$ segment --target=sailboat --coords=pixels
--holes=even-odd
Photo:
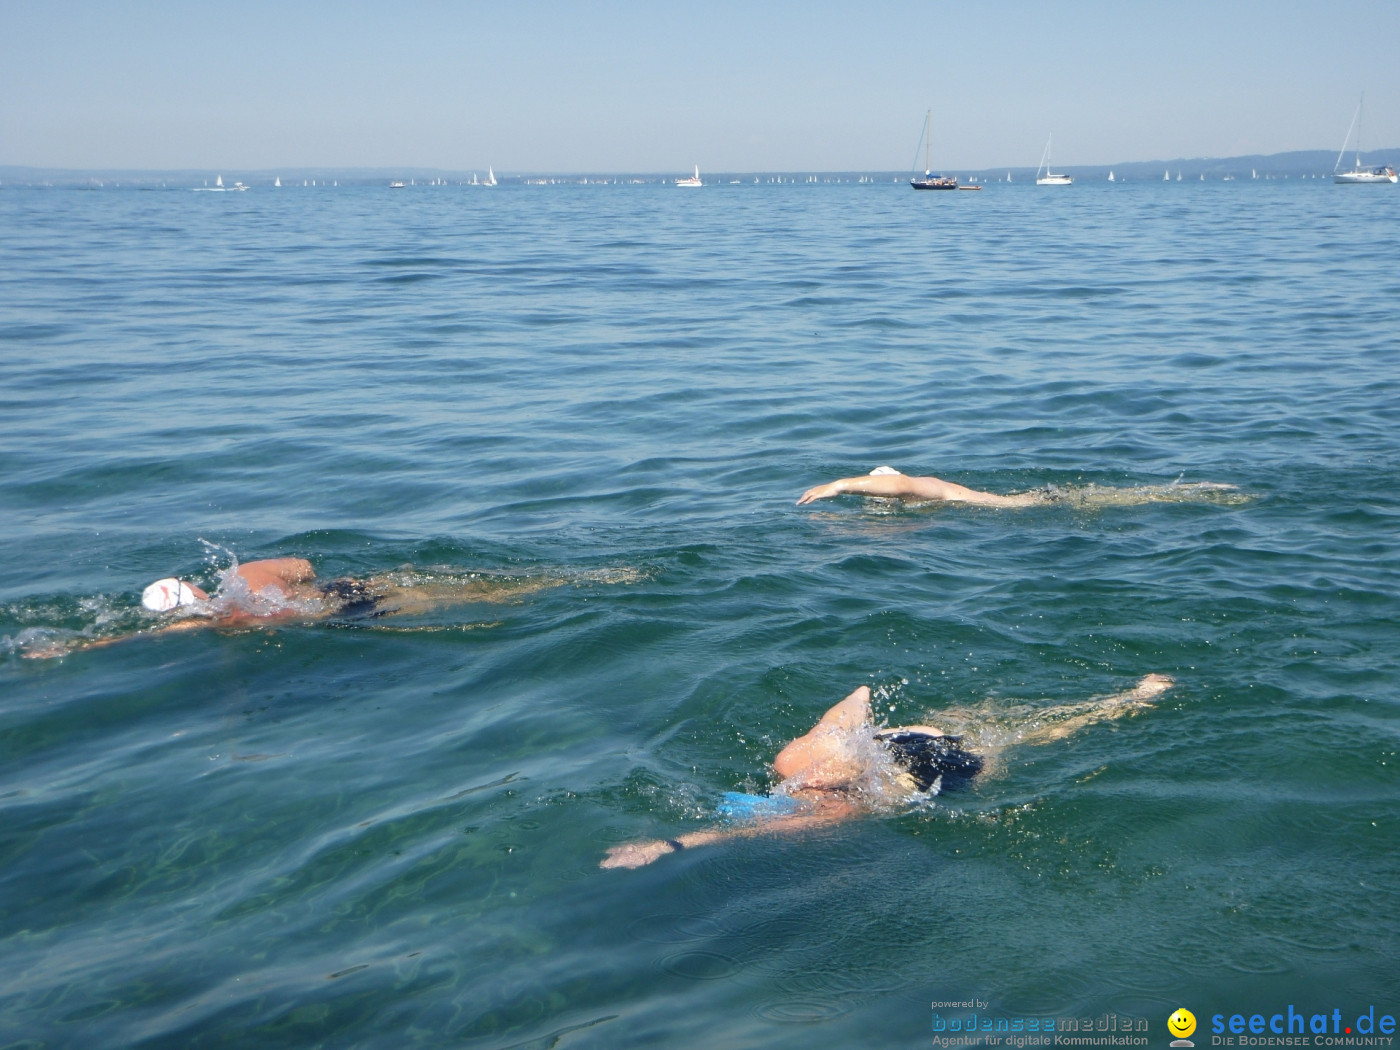
[[[1164,173],[1164,181],[1171,181],[1170,176],[1170,172],[1168,168]]]
[[[694,176],[687,178],[677,179],[674,184],[679,187],[702,187],[703,183],[700,177],[698,169],[698,165],[696,165],[694,171]]]
[[[1115,182],[1114,171],[1110,170],[1107,181],[1111,182]]]
[[[1335,184],[1346,185],[1392,183],[1400,181],[1395,170],[1388,166],[1377,167],[1372,169],[1363,169],[1360,159],[1360,122],[1364,100],[1364,91],[1361,99],[1334,168],[1333,179]],[[1338,171],[1354,127],[1357,133],[1356,151],[1353,170],[1349,172]]]
[[[494,187],[498,185],[493,169],[488,165],[488,177],[484,184],[485,186]]]
[[[1055,174],[1050,170],[1049,162],[1051,143],[1053,135],[1047,141],[1047,145],[1040,165],[1037,169],[1036,185],[1071,185],[1073,181],[1069,174]],[[1044,176],[1039,175],[1043,168],[1045,172]]]
[[[931,139],[931,109],[926,114],[926,120],[921,139],[925,147],[925,171],[922,180],[916,176],[910,178],[910,186],[916,190],[955,190],[959,188],[957,178],[940,175],[932,176],[929,158]]]
[[[274,185],[275,187],[279,188],[281,187],[280,176],[275,178]]]

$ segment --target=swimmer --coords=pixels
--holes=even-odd
[[[1005,495],[977,490],[929,476],[907,476],[887,466],[879,466],[864,476],[845,478],[810,488],[796,501],[798,506],[846,494],[924,502],[958,502],[981,506],[1017,508],[1050,504],[1067,499],[1081,505],[1103,505],[1154,502],[1176,502],[1200,497],[1202,493],[1234,492],[1236,486],[1209,482],[1140,487],[1124,490],[1089,488],[1066,492],[1051,486]]]
[[[624,844],[609,849],[601,868],[636,868],[669,854],[738,837],[787,833],[834,824],[865,813],[894,808],[965,784],[984,771],[987,756],[963,747],[963,736],[949,735],[929,724],[879,728],[873,724],[870,687],[861,686],[825,713],[812,730],[786,745],[773,760],[773,770],[780,781],[769,795],[727,794],[718,811],[732,823],[686,833],[672,838]],[[1149,706],[1174,683],[1168,675],[1149,674],[1131,689],[1105,698],[1038,711],[1034,726],[1019,736],[1017,743],[1038,744],[1059,740],[1090,724],[1129,715]]]
[[[242,628],[287,623],[359,621],[424,613],[457,604],[506,601],[576,581],[628,582],[637,575],[625,570],[513,579],[483,574],[458,575],[407,570],[364,577],[342,577],[320,582],[311,563],[304,558],[288,557],[247,562],[226,570],[212,595],[190,581],[168,576],[149,585],[142,591],[141,608],[163,619],[154,627],[111,637],[54,639],[23,653],[27,658],[52,658],[75,650],[106,646],[132,637],[209,628]]]

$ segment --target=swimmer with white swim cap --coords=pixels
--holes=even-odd
[[[225,624],[252,619],[280,619],[300,612],[292,606],[296,601],[311,596],[306,587],[316,576],[310,562],[300,558],[280,558],[254,561],[235,567],[225,585],[236,579],[251,595],[266,599],[261,605],[251,602],[219,608],[199,606],[210,601],[210,595],[195,585],[174,577],[165,578],[152,583],[143,590],[141,604],[148,611],[163,614],[185,609]]]
[[[919,725],[877,729],[872,720],[870,687],[861,686],[825,713],[812,730],[786,745],[773,760],[773,771],[781,780],[767,796],[727,792],[717,811],[729,824],[686,833],[673,838],[629,843],[610,848],[599,866],[606,868],[636,868],[673,853],[738,837],[794,832],[833,824],[880,809],[889,810],[967,783],[984,771],[984,756],[962,747],[963,736],[950,736],[935,726]],[[1121,717],[1148,707],[1174,683],[1169,676],[1151,673],[1131,689],[1100,699],[1036,711],[1033,727],[1019,737],[1018,744],[1039,744],[1059,740],[1093,723]]]
[[[141,602],[142,606],[149,611],[160,613],[168,612],[183,606],[190,606],[209,597],[206,593],[190,584],[172,577],[156,581],[143,590]]]
[[[23,653],[28,658],[54,658],[79,649],[107,646],[132,637],[209,628],[244,628],[290,622],[370,620],[383,617],[427,613],[450,606],[479,602],[501,602],[565,584],[594,580],[607,583],[628,582],[637,576],[631,571],[613,570],[514,578],[489,574],[403,571],[360,578],[344,577],[318,582],[312,564],[304,558],[288,557],[242,563],[223,575],[219,588],[211,595],[193,583],[174,577],[161,578],[143,589],[141,608],[162,618],[158,626],[131,633],[100,638],[78,637],[34,647]]]

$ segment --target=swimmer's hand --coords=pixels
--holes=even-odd
[[[1168,690],[1175,684],[1173,679],[1168,675],[1157,673],[1153,673],[1142,678],[1130,694],[1134,700],[1145,700],[1150,699]]]
[[[811,488],[804,492],[798,500],[796,505],[803,505],[819,500],[831,498],[842,493],[841,481],[835,481],[830,483],[819,485]]]
[[[1152,706],[1156,699],[1175,684],[1174,679],[1165,674],[1153,673],[1142,678],[1135,687],[1110,699],[1118,705],[1128,709],[1146,708]]]
[[[602,869],[618,868],[637,868],[651,863],[663,856],[677,851],[673,843],[664,839],[646,842],[630,843],[612,847],[607,852],[607,856],[599,863]]]
[[[65,656],[73,647],[58,641],[49,641],[26,648],[21,654],[23,659],[53,659]]]

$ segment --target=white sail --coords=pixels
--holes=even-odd
[[[1348,129],[1347,134],[1334,167],[1334,175],[1340,166],[1354,129],[1358,131],[1356,149],[1355,170],[1360,170],[1360,143],[1359,124],[1361,117],[1364,100],[1364,91],[1359,101],[1357,110]]]

